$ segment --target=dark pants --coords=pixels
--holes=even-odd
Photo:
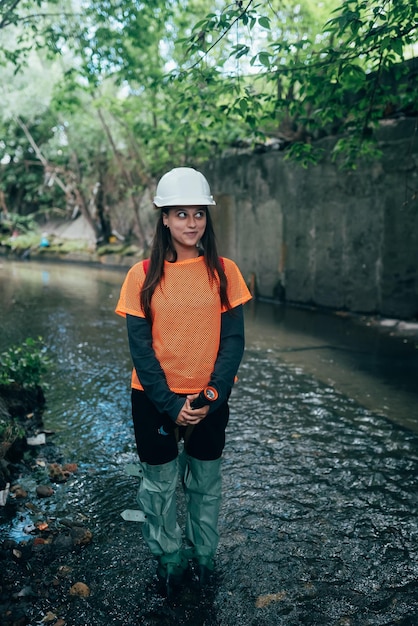
[[[132,413],[137,449],[140,460],[151,465],[162,465],[175,459],[178,455],[178,438],[183,438],[185,442],[185,449],[188,455],[199,460],[208,461],[218,459],[222,454],[225,444],[225,431],[229,417],[229,407],[226,401],[214,411],[208,414],[206,418],[193,427],[177,427],[168,415],[159,413],[154,405],[148,398],[145,392],[132,389]],[[160,434],[159,430],[162,426],[167,435]]]

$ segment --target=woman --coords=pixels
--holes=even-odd
[[[134,367],[132,374],[132,415],[142,476],[138,494],[138,502],[146,517],[143,527],[143,536],[151,551],[158,559],[157,575],[169,595],[181,582],[190,558],[194,561],[200,585],[206,585],[214,568],[214,556],[218,542],[217,524],[221,497],[221,460],[229,414],[228,399],[244,350],[243,305],[251,296],[235,263],[218,257],[213,227],[208,207],[216,204],[204,175],[192,168],[180,167],[167,172],[158,183],[154,204],[159,213],[150,258],[133,266],[124,281],[116,312],[126,318],[130,350]],[[184,452],[182,456],[182,477],[187,503],[186,538],[188,550],[182,549],[182,534],[176,519],[176,487],[178,479],[178,440],[184,438]],[[209,387],[209,396],[202,391]]]

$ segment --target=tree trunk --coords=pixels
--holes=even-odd
[[[105,243],[108,243],[112,232],[111,221],[109,212],[106,208],[105,197],[106,164],[101,160],[99,163],[99,182],[95,199],[95,203],[98,219],[101,225],[102,236]]]
[[[105,120],[103,115],[100,109],[98,109],[98,114],[111,146],[120,171],[126,182],[130,191],[130,198],[135,220],[139,231],[140,239],[140,243],[144,249],[147,247],[147,239],[140,215],[140,209],[141,199],[138,198],[134,191],[135,185],[130,171],[125,166],[119,150],[118,150],[109,127]],[[148,184],[149,179],[145,178],[143,172],[139,172],[142,183],[145,187],[144,183]]]

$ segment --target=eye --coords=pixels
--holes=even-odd
[[[205,212],[203,211],[199,211],[195,214],[195,218],[198,219],[203,219],[205,216]]]
[[[187,215],[185,211],[179,211],[177,214],[178,217],[182,219],[184,219],[186,216]]]

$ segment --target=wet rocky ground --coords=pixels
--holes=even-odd
[[[42,388],[26,389],[16,386],[0,387],[0,407],[3,416],[7,415],[21,426],[21,435],[2,450],[0,461],[0,492],[1,498],[0,519],[4,529],[9,524],[16,529],[19,539],[2,535],[0,542],[0,623],[4,626],[19,626],[30,623],[29,615],[33,604],[37,599],[57,597],[56,588],[68,578],[72,569],[65,562],[65,557],[76,553],[92,540],[92,533],[85,525],[74,519],[50,517],[43,507],[43,501],[54,497],[57,485],[67,482],[77,470],[77,463],[62,463],[60,451],[54,444],[52,434],[45,430],[42,417],[45,401]],[[73,585],[67,590],[70,595],[84,596],[87,592],[87,586]],[[39,619],[61,626],[66,622],[48,612]],[[56,568],[56,563],[63,558],[64,563]]]
[[[139,524],[122,521],[119,514],[126,504],[134,507],[136,479],[125,475],[123,464],[133,458],[129,450],[107,478],[101,473],[99,483],[104,493],[95,495],[108,508],[96,517],[93,506],[87,519],[74,504],[74,495],[92,488],[95,477],[79,471],[70,474],[62,485],[49,481],[52,488],[68,490],[68,516],[49,517],[42,507],[53,498],[13,497],[2,514],[17,516],[28,506],[35,528],[38,520],[48,524],[48,528],[37,527],[23,542],[2,541],[1,619],[5,626],[32,624],[107,626],[162,625],[249,626],[381,626],[418,624],[418,522],[417,518],[418,436],[370,412],[328,387],[283,364],[272,352],[249,350],[241,375],[247,390],[233,400],[229,438],[224,457],[224,501],[220,522],[221,540],[218,554],[216,579],[204,593],[199,592],[192,570],[180,594],[170,603],[160,595],[155,576],[155,565],[143,543]],[[15,465],[17,483],[39,463],[39,459],[64,465],[55,447],[46,445],[31,452],[30,457]],[[180,503],[179,521],[184,522],[184,510]],[[240,418],[244,411],[252,418],[243,422]],[[45,483],[44,473],[34,481]],[[262,366],[263,380],[255,374]],[[104,496],[108,488],[112,498]]]

